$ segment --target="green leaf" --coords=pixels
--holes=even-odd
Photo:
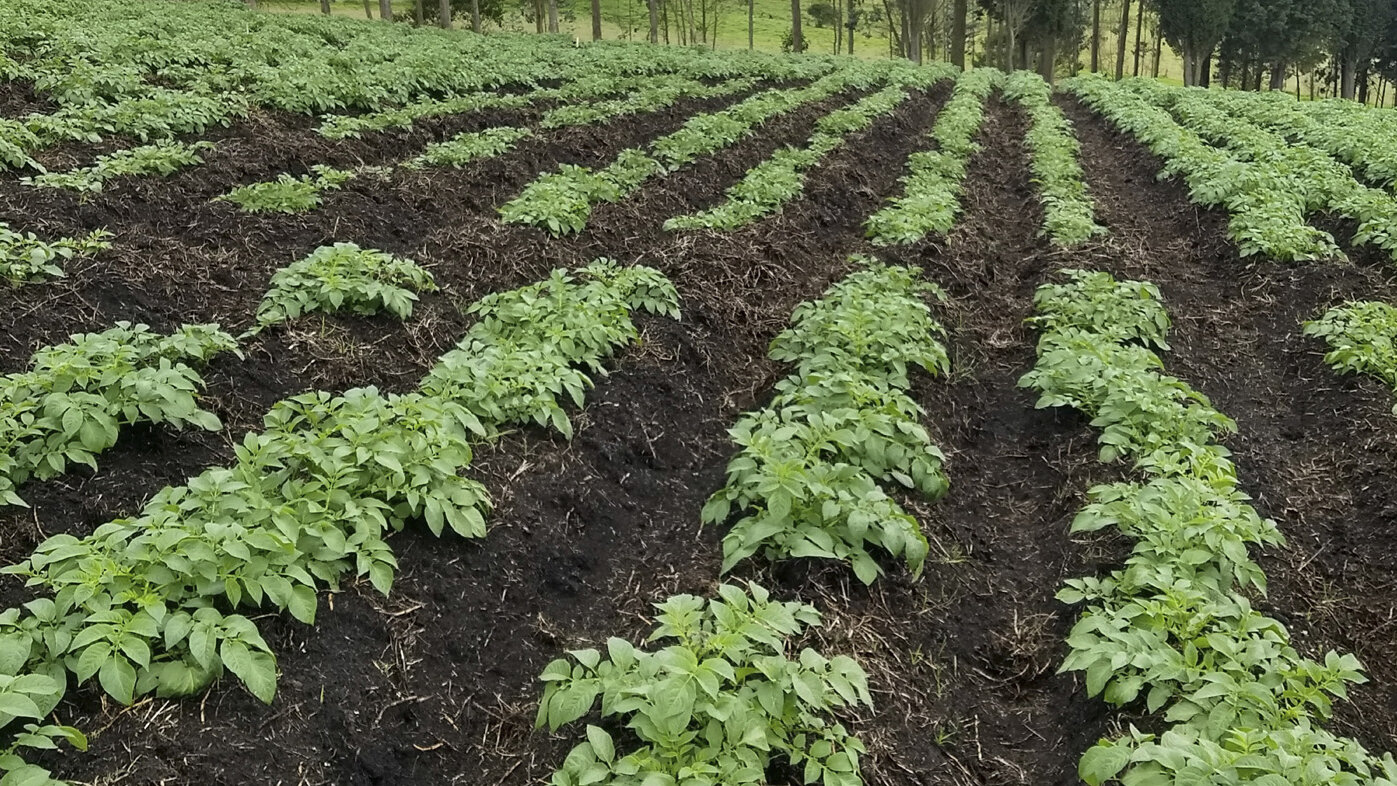
[[[1115,778],[1129,763],[1132,752],[1131,748],[1125,745],[1114,745],[1110,743],[1101,743],[1087,750],[1079,762],[1079,776],[1090,786],[1097,786]]]
[[[136,682],[136,672],[130,662],[120,654],[111,653],[98,672],[99,682],[105,691],[123,705],[130,705],[133,701]]]
[[[222,644],[220,652],[223,665],[236,675],[253,695],[265,703],[270,704],[275,696],[277,676],[275,660],[270,654],[250,651],[246,645],[237,640],[227,639]]]

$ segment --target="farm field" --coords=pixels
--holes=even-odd
[[[8,723],[0,784],[799,784],[970,784],[1183,783],[1200,770],[1265,783],[1397,784],[1397,482],[1397,160],[1386,110],[1086,76],[1050,86],[1034,74],[810,55],[800,57],[419,30],[202,3],[40,1],[0,22],[0,374],[0,610],[0,712]]]

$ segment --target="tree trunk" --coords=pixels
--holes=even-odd
[[[423,0],[414,0],[413,5],[413,20],[414,26],[419,27],[423,25],[424,10],[423,9]],[[328,5],[327,0],[322,0],[322,5]]]
[[[1017,38],[1015,26],[1006,19],[1007,43],[1007,48],[1005,68],[1006,72],[1015,70],[1015,61],[1017,50]]]
[[[452,26],[450,0],[439,0],[438,5],[438,25],[444,29],[450,29]]]
[[[833,0],[832,4],[834,13],[834,31],[833,54],[839,54],[842,50],[843,38],[843,3],[839,0]]]
[[[331,15],[331,8],[329,0],[320,0],[320,5],[321,13],[325,15]]]
[[[1204,53],[1198,65],[1199,73],[1199,79],[1197,83],[1199,87],[1208,88],[1211,84],[1212,62],[1214,49],[1211,49]]]
[[[373,20],[373,13],[372,13],[370,0],[363,0],[366,19]]]
[[[258,6],[257,4],[257,0],[246,0],[247,7],[251,10],[257,10]]]
[[[1356,77],[1357,67],[1356,58],[1346,57],[1341,58],[1341,78],[1340,97],[1351,100],[1355,98],[1356,94]]]
[[[600,0],[591,0],[592,26],[592,41],[600,41],[602,37],[602,21]],[[479,1],[473,0],[473,3]]]
[[[1129,31],[1131,0],[1123,0],[1123,4],[1117,46],[1117,56],[1115,74],[1117,80],[1123,79],[1124,73],[1124,67]]]
[[[1280,90],[1284,90],[1286,65],[1283,61],[1277,61],[1271,65],[1269,84],[1268,89],[1273,91]]]
[[[1133,76],[1139,77],[1140,73],[1142,52],[1142,40],[1144,24],[1145,4],[1144,0],[1141,0],[1137,5],[1136,33],[1135,38],[1133,66]]]
[[[1101,37],[1101,0],[1093,0],[1090,63],[1090,70],[1094,73],[1099,72],[1099,61]]]
[[[1154,35],[1152,75],[1156,80],[1160,75],[1160,71],[1162,52],[1162,30],[1157,23]]]
[[[966,62],[966,47],[968,12],[968,5],[967,0],[953,0],[950,36],[950,60],[952,64],[960,68],[964,69]]]
[[[748,47],[749,51],[754,50],[754,18],[755,0],[748,0]]]
[[[649,21],[649,41],[653,44],[657,44],[659,39],[659,20],[657,4],[659,0],[647,0],[647,5]]]
[[[800,52],[804,50],[802,27],[802,17],[800,0],[791,0],[792,18],[792,52]]]
[[[1358,75],[1357,82],[1357,101],[1362,104],[1366,105],[1368,101],[1369,85],[1369,74],[1366,65]]]
[[[384,21],[393,22],[392,0],[379,0],[380,17]]]
[[[548,33],[557,33],[560,31],[559,26],[559,17],[557,0],[548,0],[548,5],[547,9],[548,17]]]
[[[920,64],[922,60],[923,26],[920,21],[912,18],[912,14],[909,10],[906,22],[908,31],[907,48],[907,56],[912,62]]]
[[[1054,83],[1057,40],[1055,35],[1050,34],[1044,37],[1040,53],[1039,74],[1050,84]]]
[[[853,57],[855,44],[854,38],[857,25],[857,11],[853,7],[852,0],[850,0],[850,4],[847,27],[847,54]]]

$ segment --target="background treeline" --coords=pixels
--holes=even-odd
[[[1289,89],[1310,97],[1339,96],[1375,103],[1391,103],[1390,87],[1397,79],[1397,0],[336,0],[318,0],[323,13],[351,8],[367,17],[437,25],[563,33],[695,45],[759,48],[906,58],[1035,70],[1047,77],[1089,70],[1115,75],[1163,76],[1192,85],[1220,84],[1238,89]],[[273,10],[295,10],[295,1],[275,0]]]

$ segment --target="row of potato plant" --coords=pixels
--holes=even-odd
[[[1384,302],[1372,301],[1348,302],[1329,310],[1319,318],[1305,323],[1303,330],[1305,335],[1321,338],[1330,346],[1324,360],[1338,373],[1361,373],[1375,377],[1385,383],[1397,394],[1397,307]],[[1397,415],[1397,404],[1392,411]]]
[[[1244,160],[1257,162],[1292,174],[1292,185],[1300,190],[1294,195],[1303,201],[1306,213],[1331,213],[1354,220],[1359,225],[1351,241],[1358,245],[1374,245],[1397,259],[1397,199],[1387,192],[1360,184],[1351,168],[1335,160],[1331,155],[1302,141],[1292,144],[1281,134],[1262,128],[1252,117],[1256,111],[1249,100],[1212,99],[1206,91],[1152,85],[1143,80],[1130,88],[1141,92],[1151,101],[1169,108],[1189,127],[1214,144],[1225,148]]]
[[[379,592],[389,593],[397,564],[384,536],[419,519],[437,536],[449,528],[461,537],[483,537],[490,501],[482,485],[459,474],[471,462],[471,442],[494,437],[506,425],[534,422],[571,433],[558,399],[565,394],[580,405],[591,373],[617,348],[639,339],[632,311],[678,316],[678,297],[669,281],[654,270],[599,261],[574,274],[559,270],[543,283],[484,298],[469,309],[479,319],[456,349],[441,358],[416,393],[386,396],[371,388],[296,396],[271,408],[261,433],[249,433],[237,446],[233,466],[208,470],[181,486],[162,489],[136,517],[105,523],[84,539],[62,534],[45,540],[26,561],[7,569],[47,595],[0,615],[1,721],[41,719],[53,711],[72,677],[80,683],[95,678],[105,692],[124,705],[145,694],[178,696],[196,692],[229,670],[260,700],[271,702],[276,688],[276,657],[241,608],[285,610],[307,625],[314,621],[319,587],[335,588],[346,575],[366,576]],[[0,757],[0,768],[45,785],[48,773],[14,755]],[[37,725],[17,746],[52,747],[53,738],[83,739],[63,726],[45,736]]]
[[[1180,176],[1188,187],[1191,201],[1204,207],[1224,207],[1229,215],[1229,234],[1243,256],[1259,255],[1282,261],[1312,260],[1333,256],[1338,252],[1331,234],[1307,225],[1308,198],[1314,191],[1303,168],[1306,156],[1292,154],[1287,146],[1265,160],[1244,160],[1231,152],[1210,145],[1198,133],[1181,125],[1164,109],[1150,102],[1126,86],[1092,74],[1066,80],[1063,86],[1121,130],[1137,139],[1165,162],[1159,178]]]
[[[53,111],[0,121],[0,164],[32,167],[34,151],[64,141],[94,142],[114,133],[147,141],[168,139],[228,124],[259,106],[306,114],[345,110],[369,113],[431,101],[446,102],[484,98],[505,86],[529,86],[556,79],[597,89],[619,79],[675,73],[690,79],[808,79],[840,66],[830,56],[796,59],[751,53],[717,53],[695,48],[658,48],[613,43],[575,47],[569,40],[507,35],[481,39],[462,32],[357,24],[351,20],[261,14],[210,2],[166,7],[130,0],[113,2],[34,0],[0,23],[0,77],[32,83],[38,95],[58,105]],[[372,120],[357,129],[372,129]]]
[[[737,79],[710,85],[702,81],[677,75],[667,78],[649,76],[624,97],[606,100],[564,105],[551,110],[545,114],[540,124],[544,129],[599,124],[629,115],[655,112],[670,107],[682,99],[707,99],[724,97],[750,90],[757,84],[757,80],[749,78]]]
[[[961,74],[957,80],[951,98],[939,113],[929,137],[936,143],[936,150],[917,152],[908,157],[907,174],[901,179],[905,192],[868,218],[865,225],[867,235],[875,245],[898,245],[915,243],[929,234],[944,234],[950,231],[960,211],[959,199],[970,156],[979,149],[975,139],[983,120],[985,104],[993,90],[1003,83],[1004,74],[992,68],[977,68]]]
[[[44,241],[32,233],[14,231],[5,222],[0,222],[0,278],[16,286],[59,278],[65,275],[62,262],[76,258],[90,257],[110,247],[108,240],[111,234],[103,230],[97,230],[82,238],[62,238],[52,241]]]
[[[409,319],[417,298],[416,292],[437,290],[432,275],[411,260],[399,258],[375,249],[364,249],[353,243],[337,243],[318,248],[305,258],[277,271],[271,278],[269,289],[255,312],[256,324],[249,334],[259,332],[269,326],[295,319],[307,313],[331,313],[343,311],[361,315],[371,315],[386,311],[403,320]]]
[[[789,146],[773,153],[770,158],[754,167],[736,184],[727,190],[726,202],[698,213],[670,218],[663,225],[668,231],[703,228],[722,230],[736,229],[776,212],[803,193],[806,173],[818,164],[830,153],[844,145],[851,135],[869,128],[879,117],[890,114],[908,98],[910,88],[925,89],[944,74],[940,70],[928,69],[909,72],[891,80],[897,82],[848,106],[837,109],[816,121],[814,132],[803,147]]]
[[[1094,203],[1086,188],[1079,160],[1080,148],[1071,124],[1061,109],[1052,103],[1052,88],[1042,77],[1030,71],[1015,71],[1005,79],[1004,96],[1024,107],[1031,122],[1025,139],[1030,153],[1030,165],[1044,211],[1044,234],[1061,247],[1078,245],[1106,232],[1105,228],[1096,223]]]
[[[622,151],[611,165],[597,170],[573,165],[561,165],[556,172],[543,174],[498,211],[505,222],[538,226],[558,235],[583,231],[595,204],[620,201],[634,192],[651,177],[678,169],[706,155],[717,152],[754,133],[762,123],[806,105],[822,101],[847,90],[864,89],[885,79],[891,66],[862,63],[833,72],[803,87],[762,91],[726,109],[689,118],[680,129],[650,143],[650,153],[634,147]]]
[[[1099,485],[1088,492],[1089,503],[1071,522],[1074,534],[1114,528],[1135,543],[1124,567],[1108,574],[1069,580],[1058,599],[1086,606],[1067,638],[1069,652],[1061,670],[1083,672],[1088,693],[1112,704],[1162,714],[1159,733],[1144,733],[1132,725],[1121,737],[1101,741],[1082,756],[1079,773],[1090,786],[1115,781],[1125,784],[1270,783],[1315,786],[1334,784],[1397,784],[1397,762],[1368,754],[1356,741],[1336,736],[1322,727],[1348,686],[1365,680],[1356,657],[1328,652],[1320,662],[1298,654],[1283,624],[1254,610],[1250,598],[1266,591],[1265,575],[1248,549],[1284,543],[1274,522],[1259,515],[1240,488],[1234,465],[1218,438],[1235,430],[1235,424],[1183,381],[1163,373],[1163,362],[1151,347],[1166,350],[1170,320],[1157,287],[1147,283],[1115,280],[1108,273],[1068,270],[1065,283],[1041,286],[1030,323],[1041,331],[1037,365],[1020,383],[1040,392],[1039,407],[1070,407],[1084,412],[1100,430],[1101,461],[1130,460],[1145,480]]]
[[[885,483],[935,499],[947,490],[942,454],[920,422],[925,413],[907,393],[914,368],[937,376],[950,371],[941,328],[922,299],[925,294],[944,297],[939,288],[922,280],[918,268],[884,266],[872,260],[856,259],[866,266],[832,286],[820,300],[800,305],[794,313],[791,326],[772,342],[770,357],[797,366],[793,374],[776,385],[776,396],[767,407],[745,415],[729,432],[740,449],[727,468],[727,484],[711,498],[701,514],[705,524],[721,524],[740,516],[723,539],[723,573],[757,553],[770,560],[813,557],[847,561],[860,581],[871,583],[884,572],[871,554],[874,547],[903,560],[911,574],[920,575],[929,546],[916,521],[882,489]]]
[[[91,165],[62,172],[49,172],[21,179],[24,184],[39,187],[57,188],[93,193],[102,191],[110,180],[118,177],[154,175],[164,177],[188,167],[203,163],[202,153],[214,149],[214,143],[202,141],[190,143],[169,140],[117,151],[97,158]]]
[[[1255,93],[1239,93],[1244,98],[1234,102],[1234,106],[1251,103],[1269,110],[1269,114],[1252,116],[1256,120],[1281,133],[1323,150],[1349,165],[1368,182],[1389,188],[1397,184],[1397,147],[1391,140],[1396,130],[1386,112],[1368,110],[1367,106],[1350,100],[1334,99],[1302,102],[1281,91]]]
[[[767,590],[753,582],[744,589],[727,583],[718,587],[716,599],[680,594],[657,604],[656,627],[646,642],[664,642],[662,648],[650,652],[620,638],[607,639],[605,653],[592,649],[573,650],[548,665],[539,677],[545,686],[535,725],[554,731],[591,713],[600,699],[601,717],[624,725],[640,746],[622,755],[610,733],[596,724],[585,725],[585,740],[575,746],[549,782],[554,786],[763,786],[770,766],[778,760],[798,769],[804,782],[833,786],[861,786],[859,757],[866,749],[860,740],[827,716],[840,709],[872,705],[865,672],[853,659],[843,655],[829,658],[807,647],[794,654],[792,641],[822,622],[818,610],[804,603],[774,601]]]
[[[221,352],[236,351],[236,340],[213,325],[189,325],[166,337],[152,332],[148,326],[121,322],[105,332],[73,335],[70,342],[41,349],[32,356],[29,370],[0,377],[0,499],[1,504],[24,505],[15,489],[29,479],[45,480],[66,472],[73,463],[96,467],[96,455],[116,444],[121,428],[137,422],[161,423],[180,428],[191,425],[210,430],[221,428],[217,416],[198,407],[197,398],[203,379],[188,363],[202,363]]]
[[[276,180],[245,185],[236,188],[215,200],[233,202],[241,211],[250,213],[275,212],[291,214],[309,211],[321,205],[323,193],[336,190],[363,171],[342,170],[324,165],[314,165],[311,172],[297,177],[284,172]]]
[[[718,97],[749,89],[756,80],[739,79],[711,86],[695,80],[674,78],[656,85],[644,86],[627,98],[591,104],[574,104],[561,107],[546,114],[540,126],[546,128],[598,123],[626,114],[657,111],[684,97]],[[284,173],[274,181],[241,186],[219,199],[233,202],[246,212],[302,213],[321,206],[323,192],[337,189],[355,175],[390,170],[368,167],[347,171],[316,165],[312,173],[297,177]],[[446,142],[430,144],[418,155],[403,162],[404,168],[415,169],[436,166],[463,167],[467,164],[508,153],[521,140],[534,135],[531,129],[506,126],[459,134]],[[363,117],[349,117],[329,128],[321,127],[326,136],[354,136],[371,125],[376,129],[406,124],[428,110],[420,107],[411,112],[405,109],[395,113],[380,113],[372,124]],[[468,111],[513,101],[524,96],[495,96],[473,103],[464,99],[434,102],[432,111],[449,109]],[[52,177],[46,175],[30,179],[37,184]]]
[[[797,307],[790,327],[772,343],[771,357],[797,365],[797,372],[777,386],[777,396],[766,409],[746,415],[730,433],[743,449],[729,464],[728,485],[712,497],[701,513],[705,524],[725,524],[736,511],[744,514],[724,540],[723,572],[760,551],[770,558],[820,557],[847,560],[860,580],[871,583],[882,571],[867,549],[872,545],[904,559],[913,574],[921,572],[928,545],[918,526],[883,490],[880,483],[906,487],[935,498],[947,489],[941,455],[919,422],[924,413],[906,394],[914,368],[943,374],[950,364],[923,296],[942,292],[920,280],[920,270],[856,259],[865,265],[830,288],[820,300]],[[582,648],[548,664],[539,678],[545,685],[535,724],[553,731],[593,713],[600,699],[600,719],[623,726],[639,745],[623,754],[611,732],[592,723],[549,782],[555,786],[671,784],[729,786],[765,784],[771,763],[780,760],[798,769],[805,784],[860,786],[862,742],[829,716],[843,709],[873,705],[864,670],[848,656],[827,657],[807,647],[796,653],[793,642],[822,619],[815,607],[797,602],[777,602],[759,584],[718,586],[716,599],[679,594],[657,605],[656,628],[647,641],[663,645],[650,651],[618,638],[607,639],[605,652]]]
[[[513,150],[517,143],[534,135],[528,128],[497,126],[474,132],[463,132],[444,142],[430,144],[418,155],[404,162],[403,167],[410,169],[420,169],[430,167],[443,167],[462,168],[471,163],[503,155]]]

